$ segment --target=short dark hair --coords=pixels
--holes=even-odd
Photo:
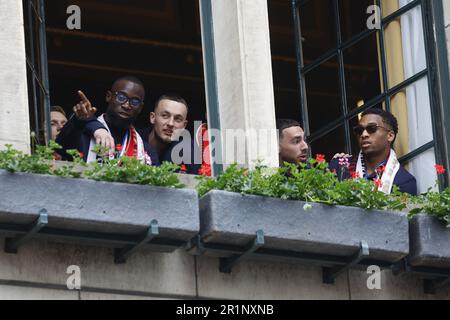
[[[115,80],[111,86],[111,88],[119,81],[128,81],[136,84],[142,86],[142,87],[144,91],[144,97],[145,99],[146,93],[145,86],[143,82],[138,78],[134,76],[128,75],[124,76],[123,76]]]
[[[64,110],[61,106],[51,106],[51,108],[50,112],[58,112],[62,114],[67,118],[67,116]]]
[[[374,108],[366,111],[362,114],[362,118],[363,117],[367,115],[371,115],[371,114],[380,116],[383,120],[383,122],[389,126],[391,130],[395,133],[395,137],[392,143],[392,145],[393,145],[396,139],[398,132],[398,122],[395,116],[391,113],[379,108]]]
[[[176,93],[167,93],[162,95],[158,98],[158,99],[155,104],[154,110],[155,112],[159,104],[162,100],[168,100],[173,101],[184,104],[189,112],[189,109],[187,101],[180,95]]]
[[[366,111],[362,114],[362,117],[372,114],[377,115],[383,118],[383,122],[387,124],[397,136],[398,132],[398,122],[396,118],[393,114],[382,109],[377,108],[373,108]]]
[[[281,139],[283,135],[283,131],[286,129],[293,127],[301,127],[300,123],[298,121],[290,119],[277,119],[276,122],[276,126],[279,131],[279,138]]]

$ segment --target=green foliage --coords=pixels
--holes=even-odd
[[[179,188],[183,187],[175,173],[179,168],[178,166],[170,163],[163,163],[160,167],[146,165],[136,159],[123,156],[120,160],[116,159],[109,160],[109,151],[99,147],[95,149],[101,157],[99,163],[86,164],[77,150],[68,150],[67,153],[73,157],[74,161],[65,163],[57,163],[54,159],[55,150],[62,148],[51,140],[48,147],[37,145],[33,148],[34,152],[30,155],[13,149],[11,145],[6,145],[6,150],[0,151],[0,169],[6,170],[10,172],[20,172],[55,175],[61,177],[86,178],[101,181],[118,182],[134,184]]]
[[[441,193],[430,193],[417,197],[402,193],[395,185],[392,193],[387,195],[379,191],[372,181],[357,179],[339,181],[335,173],[328,171],[328,163],[311,159],[305,164],[297,165],[286,163],[281,168],[271,169],[258,165],[255,170],[249,171],[236,165],[229,166],[222,174],[215,178],[205,177],[199,177],[199,182],[197,190],[201,197],[212,189],[236,192],[243,194],[255,195],[317,203],[357,207],[369,210],[409,211],[411,217],[418,212],[424,212],[433,215],[450,222],[450,188]]]

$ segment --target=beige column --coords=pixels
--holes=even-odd
[[[251,168],[256,160],[262,160],[266,164],[274,167],[278,166],[278,151],[276,130],[270,43],[267,0],[211,0],[216,70],[217,74],[218,95],[223,157],[226,163],[238,162]],[[240,141],[233,147],[233,141]],[[241,136],[246,134],[246,140]]]
[[[12,0],[2,0],[0,3],[0,19],[1,23],[0,34],[0,135],[0,149],[3,149],[5,144],[11,144],[16,148],[28,152],[30,149],[29,142],[30,133],[28,103],[25,46],[22,1]]]

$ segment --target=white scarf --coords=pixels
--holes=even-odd
[[[151,166],[151,159],[145,151],[144,144],[142,139],[136,130],[137,144],[137,152],[138,154],[137,159],[146,164]],[[87,163],[93,162],[97,161],[97,154],[93,150],[96,144],[95,139],[91,138],[87,159]],[[122,145],[122,149],[120,152],[119,158],[124,155],[126,149],[126,145],[128,141],[129,131],[131,130],[135,130],[134,128],[130,128],[127,132],[124,138]],[[104,118],[103,114],[96,119],[100,122],[105,126],[106,130],[110,133],[110,130]],[[114,159],[114,153],[110,153],[109,158],[110,160]]]
[[[395,151],[391,149],[390,155],[388,160],[384,171],[381,178],[381,185],[378,190],[386,194],[391,194],[392,190],[394,179],[396,175],[400,168],[400,164],[397,158]],[[360,152],[357,164],[356,171],[360,177],[364,177],[364,173],[362,161],[362,153]]]

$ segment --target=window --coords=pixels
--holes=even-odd
[[[45,16],[43,0],[24,0],[23,2],[26,49],[27,78],[28,80],[28,95],[30,115],[30,125],[31,131],[35,133],[37,143],[44,144],[51,132],[50,121],[46,121],[50,116],[50,101],[47,62],[46,40],[45,31]]]
[[[434,163],[445,156],[442,144],[437,141],[439,128],[435,124],[436,108],[430,88],[433,78],[429,43],[434,40],[427,28],[430,17],[429,3],[425,0],[358,0],[297,0],[290,1],[272,0],[271,27],[273,52],[275,88],[286,83],[291,91],[295,89],[297,106],[280,104],[286,97],[286,89],[282,93],[276,91],[277,116],[296,115],[303,125],[310,142],[312,153],[326,153],[329,160],[336,152],[354,153],[358,151],[357,142],[350,130],[358,121],[360,113],[371,108],[383,108],[393,113],[399,121],[400,130],[395,147],[401,162],[417,179],[420,193],[435,185],[436,177]],[[282,25],[285,29],[290,25],[279,18],[284,14],[284,21],[289,8],[292,12],[292,37],[296,46],[286,49],[281,46],[277,37]],[[381,10],[381,29],[368,29],[367,24],[368,17],[367,8],[376,4]],[[294,67],[294,60],[297,67],[298,86],[294,88],[292,71]],[[280,57],[283,53],[285,59],[280,64]],[[296,57],[291,56],[294,48]],[[298,110],[293,112],[286,109]]]

